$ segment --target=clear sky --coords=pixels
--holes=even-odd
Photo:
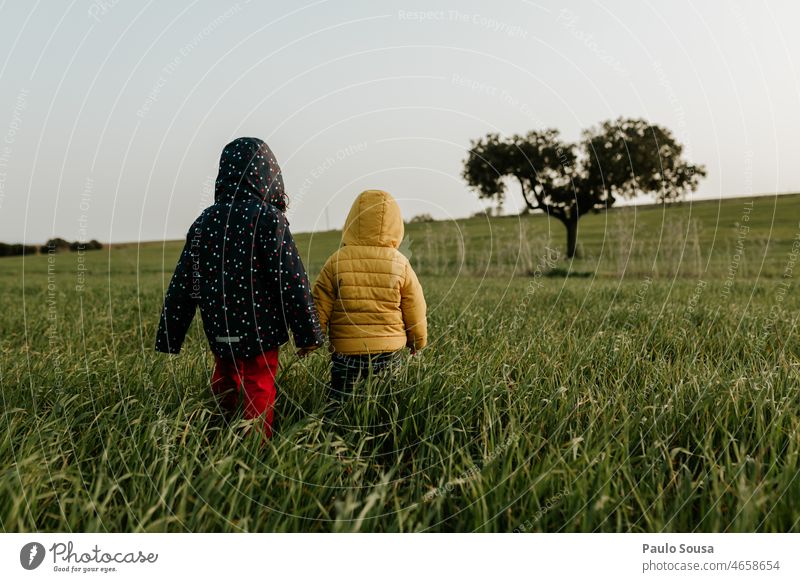
[[[64,1],[0,0],[0,241],[41,243],[51,236],[121,241],[182,238],[195,216],[209,203],[221,147],[232,138],[245,135],[266,139],[280,161],[291,200],[290,221],[295,232],[340,227],[352,200],[364,188],[382,188],[396,195],[406,218],[425,212],[440,218],[466,216],[484,206],[459,178],[469,140],[493,130],[505,134],[547,127],[557,127],[568,140],[577,138],[581,129],[616,116],[640,116],[669,127],[686,146],[689,159],[706,165],[709,173],[696,196],[706,198],[800,190],[800,34],[800,2],[751,0],[555,2],[541,0],[404,2],[400,1],[180,1],[86,0]],[[520,206],[513,196],[506,210]]]

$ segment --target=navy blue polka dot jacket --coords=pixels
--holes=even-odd
[[[215,190],[215,203],[204,211],[191,228],[165,298],[156,340],[156,351],[178,354],[198,305],[206,334],[213,353],[224,358],[249,358],[286,343],[290,327],[298,346],[322,345],[323,340],[306,273],[284,215],[286,200],[281,172],[273,153],[263,141],[255,138],[239,138],[227,145],[222,152]]]

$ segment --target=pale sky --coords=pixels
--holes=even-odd
[[[689,160],[707,165],[708,175],[695,196],[709,198],[800,190],[800,34],[800,1],[652,1],[564,2],[508,0],[491,2],[221,1],[146,2],[127,0],[44,2],[13,0],[0,3],[0,241],[40,243],[52,236],[119,241],[181,239],[196,215],[209,203],[221,148],[235,136],[256,136],[268,141],[282,166],[291,201],[290,220],[295,232],[341,227],[352,199],[364,188],[382,188],[396,195],[406,218],[425,212],[439,218],[464,217],[484,206],[460,179],[461,164],[470,140],[491,131],[507,134],[555,126],[566,139],[576,139],[581,129],[617,116],[641,116],[670,128],[687,147]],[[506,210],[521,206],[515,195]]]

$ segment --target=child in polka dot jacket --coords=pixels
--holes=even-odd
[[[191,227],[164,301],[156,341],[156,351],[178,354],[196,310],[199,305],[205,332],[216,362],[212,380],[212,390],[225,411],[234,411],[241,395],[245,418],[263,418],[266,437],[271,436],[279,347],[288,341],[290,327],[301,357],[323,344],[323,340],[306,273],[284,215],[286,199],[280,167],[268,145],[257,138],[239,138],[226,145],[222,153],[215,189],[215,203],[205,210]]]

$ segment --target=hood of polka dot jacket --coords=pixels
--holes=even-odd
[[[273,153],[263,141],[253,138],[239,138],[226,146],[222,152],[215,190],[215,203],[204,211],[191,227],[165,298],[156,340],[156,350],[169,353],[179,352],[197,307],[200,308],[204,329],[212,351],[220,357],[249,358],[286,343],[291,328],[298,346],[321,345],[323,340],[304,268],[284,215],[285,197],[281,172]]]

